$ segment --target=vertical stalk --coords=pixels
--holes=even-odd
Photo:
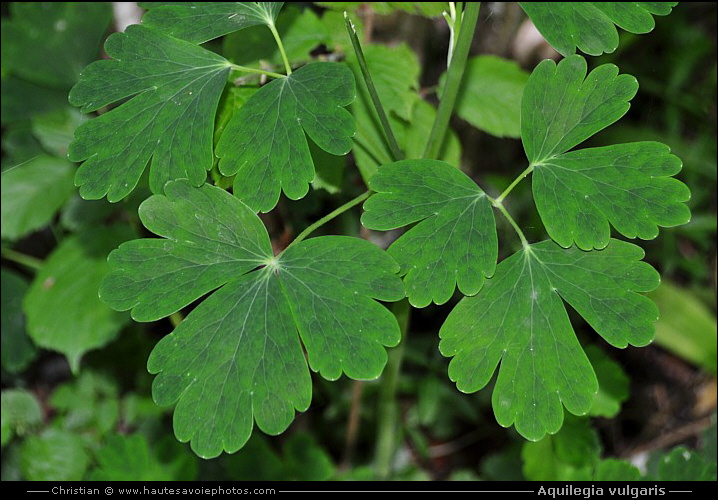
[[[392,473],[392,467],[400,428],[399,423],[399,406],[396,399],[397,388],[400,369],[405,347],[409,324],[410,307],[407,298],[393,304],[392,311],[396,316],[400,326],[402,338],[399,344],[388,351],[388,358],[387,365],[382,376],[382,381],[379,394],[378,415],[378,425],[375,461],[376,474],[379,479],[388,479]]]
[[[446,83],[423,157],[431,159],[437,158],[446,133],[463,75],[476,26],[481,2],[467,2],[461,19],[457,44],[448,70]]]
[[[361,71],[373,104],[385,133],[392,155],[395,161],[403,159],[403,154],[400,149],[394,135],[374,84],[359,41],[353,24],[349,19],[345,11],[344,15],[345,19],[346,27],[354,49],[360,69]]]

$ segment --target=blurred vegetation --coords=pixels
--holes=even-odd
[[[603,351],[604,344],[579,317],[571,317],[598,373],[602,389],[590,416],[569,418],[560,433],[533,444],[495,423],[490,404],[491,386],[471,396],[458,392],[446,375],[448,360],[439,355],[437,331],[454,303],[404,312],[409,332],[402,348],[400,369],[373,382],[327,381],[315,376],[312,406],[282,436],[272,437],[256,432],[242,451],[205,462],[173,437],[170,409],[157,407],[151,397],[151,377],[144,366],[152,346],[174,326],[167,320],[142,325],[129,321],[129,315],[110,312],[95,296],[108,251],[140,232],[136,208],[148,194],[146,178],[129,198],[117,204],[80,199],[72,182],[75,166],[64,158],[75,128],[86,118],[68,105],[66,95],[83,66],[101,56],[101,42],[119,24],[109,4],[2,4],[2,480],[157,479],[427,480],[616,479],[647,477],[662,479],[716,478],[716,160],[717,156],[716,83],[716,3],[681,3],[670,16],[656,18],[656,30],[644,36],[621,32],[617,51],[588,60],[591,67],[610,62],[637,78],[641,87],[626,117],[591,140],[589,146],[653,139],[668,144],[685,165],[678,178],[690,186],[692,219],[686,226],[662,230],[659,239],[642,243],[649,262],[661,272],[664,284],[651,295],[661,310],[655,343],[647,348]],[[375,8],[362,4],[354,12],[368,57],[386,72],[376,75],[377,86],[399,79],[389,116],[403,148],[423,148],[446,64],[449,31],[442,17],[421,17],[384,2]],[[308,196],[297,203],[283,199],[277,209],[263,217],[275,248],[283,248],[297,232],[363,189],[362,176],[383,162],[387,146],[368,130],[348,160],[313,151],[319,176]],[[458,108],[442,153],[496,196],[526,167],[520,140],[486,133],[480,119]],[[507,58],[506,68],[520,83],[542,57],[559,57],[544,41],[521,38],[531,25],[516,3],[483,3],[472,53]],[[356,70],[340,12],[314,5],[286,6],[277,23],[294,60],[324,59],[345,60]],[[272,41],[259,31],[250,37],[257,52],[242,50],[235,35],[206,44],[242,65],[281,65]],[[526,181],[514,190],[508,207],[531,241],[545,236]],[[386,247],[391,236],[360,229],[357,212],[350,212],[325,228],[334,233],[359,234]],[[224,95],[216,121],[219,129],[248,96],[234,88]],[[512,229],[498,218],[502,259],[517,249]],[[351,108],[356,117],[368,113],[368,102],[362,94]],[[511,135],[511,123],[493,122],[496,135]],[[393,376],[397,397],[387,400],[386,379]],[[22,171],[26,173],[10,193],[8,180]],[[213,169],[215,183],[227,182]]]

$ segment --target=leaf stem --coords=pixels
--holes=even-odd
[[[344,12],[345,24],[357,58],[357,60],[373,104],[385,133],[392,155],[395,161],[403,160],[404,156],[396,140],[374,84],[354,26],[346,12]]]
[[[426,147],[423,157],[431,159],[437,158],[446,133],[457,95],[459,90],[477,23],[480,6],[480,2],[467,2],[465,11],[461,17],[458,39],[447,74],[447,80]]]
[[[514,229],[518,235],[524,248],[528,248],[529,244],[525,236],[518,225],[508,212],[501,202],[498,201],[498,199],[494,199],[487,195],[487,198],[491,201],[492,205],[500,211],[508,221]]]
[[[367,199],[373,192],[369,190],[354,198],[328,214],[309,226],[304,230],[286,247],[284,251],[293,245],[303,240],[308,235],[318,228],[351,208]]]
[[[273,35],[277,44],[283,60],[285,67],[287,76],[291,75],[292,71],[285,50],[278,32],[276,28],[274,22],[268,24],[269,28]]]
[[[521,173],[501,194],[495,201],[500,204],[501,204],[507,195],[513,190],[515,186],[530,174],[534,169],[534,165],[532,164]]]
[[[234,70],[246,72],[266,75],[275,78],[284,78],[287,76],[277,73],[263,70],[229,63],[229,66]]]
[[[12,250],[8,248],[2,248],[1,251],[2,258],[4,258],[10,261],[17,263],[34,270],[38,270],[42,267],[43,261],[34,257]]]

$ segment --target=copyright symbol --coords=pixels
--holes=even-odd
[[[110,488],[109,486],[105,488],[105,491],[106,495],[111,495],[113,494],[113,490],[111,486]]]

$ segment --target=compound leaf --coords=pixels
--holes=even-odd
[[[575,415],[583,415],[589,412],[598,387],[596,376],[573,331],[562,300],[567,302],[611,345],[622,348],[628,345],[645,346],[653,337],[653,323],[659,314],[653,302],[638,293],[652,290],[658,286],[659,276],[651,266],[640,261],[644,254],[638,246],[614,240],[602,251],[584,252],[575,247],[563,249],[550,240],[528,246],[499,264],[494,275],[476,296],[464,298],[450,314],[440,331],[442,354],[453,358],[449,366],[449,376],[462,392],[474,392],[486,386],[500,362],[499,375],[491,398],[498,423],[506,427],[515,424],[517,431],[526,438],[534,441],[559,430],[563,420],[563,406]]]
[[[117,201],[128,195],[135,187],[150,158],[150,188],[159,194],[167,181],[176,178],[188,178],[195,186],[203,183],[213,163],[212,138],[214,115],[230,69],[230,63],[216,54],[190,43],[141,26],[131,26],[123,33],[115,33],[106,40],[105,49],[111,60],[96,61],[83,70],[79,83],[72,88],[69,98],[71,104],[82,107],[83,112],[94,111],[127,98],[127,102],[78,127],[68,153],[72,161],[85,161],[78,170],[74,181],[85,199],[97,199],[106,195],[109,201]]]
[[[658,226],[670,227],[686,223],[690,218],[690,212],[685,203],[691,195],[685,184],[671,177],[681,170],[681,161],[663,144],[652,142],[640,142],[566,152],[619,119],[629,108],[628,102],[637,92],[637,82],[631,75],[618,75],[618,68],[610,64],[601,65],[586,76],[586,61],[576,54],[557,64],[549,60],[544,61],[532,72],[523,95],[521,123],[522,138],[527,157],[533,168],[533,189],[536,206],[551,238],[563,247],[569,247],[574,243],[584,250],[605,248],[610,238],[610,225],[628,238],[652,239],[658,235]]]
[[[396,275],[399,266],[375,245],[360,239],[338,236],[313,238],[293,245],[278,257],[274,257],[266,230],[254,212],[237,198],[214,186],[192,187],[186,179],[168,183],[165,196],[155,195],[144,202],[140,209],[142,221],[152,231],[166,239],[143,239],[121,245],[108,259],[113,271],[101,286],[101,297],[116,309],[132,309],[135,319],[150,320],[165,316],[215,288],[221,287],[196,307],[173,332],[158,343],[148,361],[149,372],[158,374],[153,383],[153,398],[161,405],[176,403],[174,418],[175,434],[181,442],[191,441],[193,451],[205,458],[240,449],[249,437],[254,423],[269,435],[283,432],[292,421],[295,410],[305,411],[311,400],[311,382],[302,346],[306,348],[309,366],[327,379],[337,379],[343,372],[352,378],[369,379],[378,377],[387,359],[383,346],[396,345],[401,335],[394,315],[372,299],[395,301],[404,297],[403,285]]]
[[[140,5],[151,10],[142,17],[142,25],[162,31],[176,38],[199,44],[227,34],[253,26],[262,25],[273,26],[284,2],[144,2]]]
[[[520,2],[521,6],[547,41],[560,53],[565,56],[573,55],[577,48],[589,55],[598,55],[612,52],[618,47],[619,37],[614,24],[631,33],[642,34],[652,31],[655,25],[653,15],[667,16],[678,2]]]
[[[28,334],[38,346],[58,351],[66,355],[73,372],[77,372],[82,354],[87,351],[104,345],[116,336],[119,331],[130,319],[127,315],[117,313],[101,303],[97,295],[98,286],[108,271],[107,256],[118,244],[131,238],[134,233],[123,225],[105,228],[93,228],[65,239],[46,260],[33,281],[24,299],[23,307],[27,317]]]
[[[217,145],[216,154],[220,157],[219,168],[223,175],[235,175],[234,193],[255,211],[268,212],[276,206],[281,190],[291,199],[299,199],[308,192],[309,183],[314,179],[315,173],[305,133],[322,149],[334,155],[345,155],[351,148],[355,125],[350,113],[343,108],[355,99],[355,85],[353,75],[348,68],[338,63],[320,62],[305,65],[285,78],[277,79],[264,86],[247,101],[232,117]]]
[[[485,278],[494,274],[498,253],[498,242],[491,204],[483,191],[467,176],[447,163],[435,160],[405,160],[382,166],[369,182],[369,187],[378,193],[365,202],[362,224],[371,229],[384,230],[399,228],[419,222],[392,244],[388,252],[400,264],[410,303],[416,307],[423,307],[432,302],[442,304],[450,299],[456,286],[466,295],[474,295],[481,289]]]

